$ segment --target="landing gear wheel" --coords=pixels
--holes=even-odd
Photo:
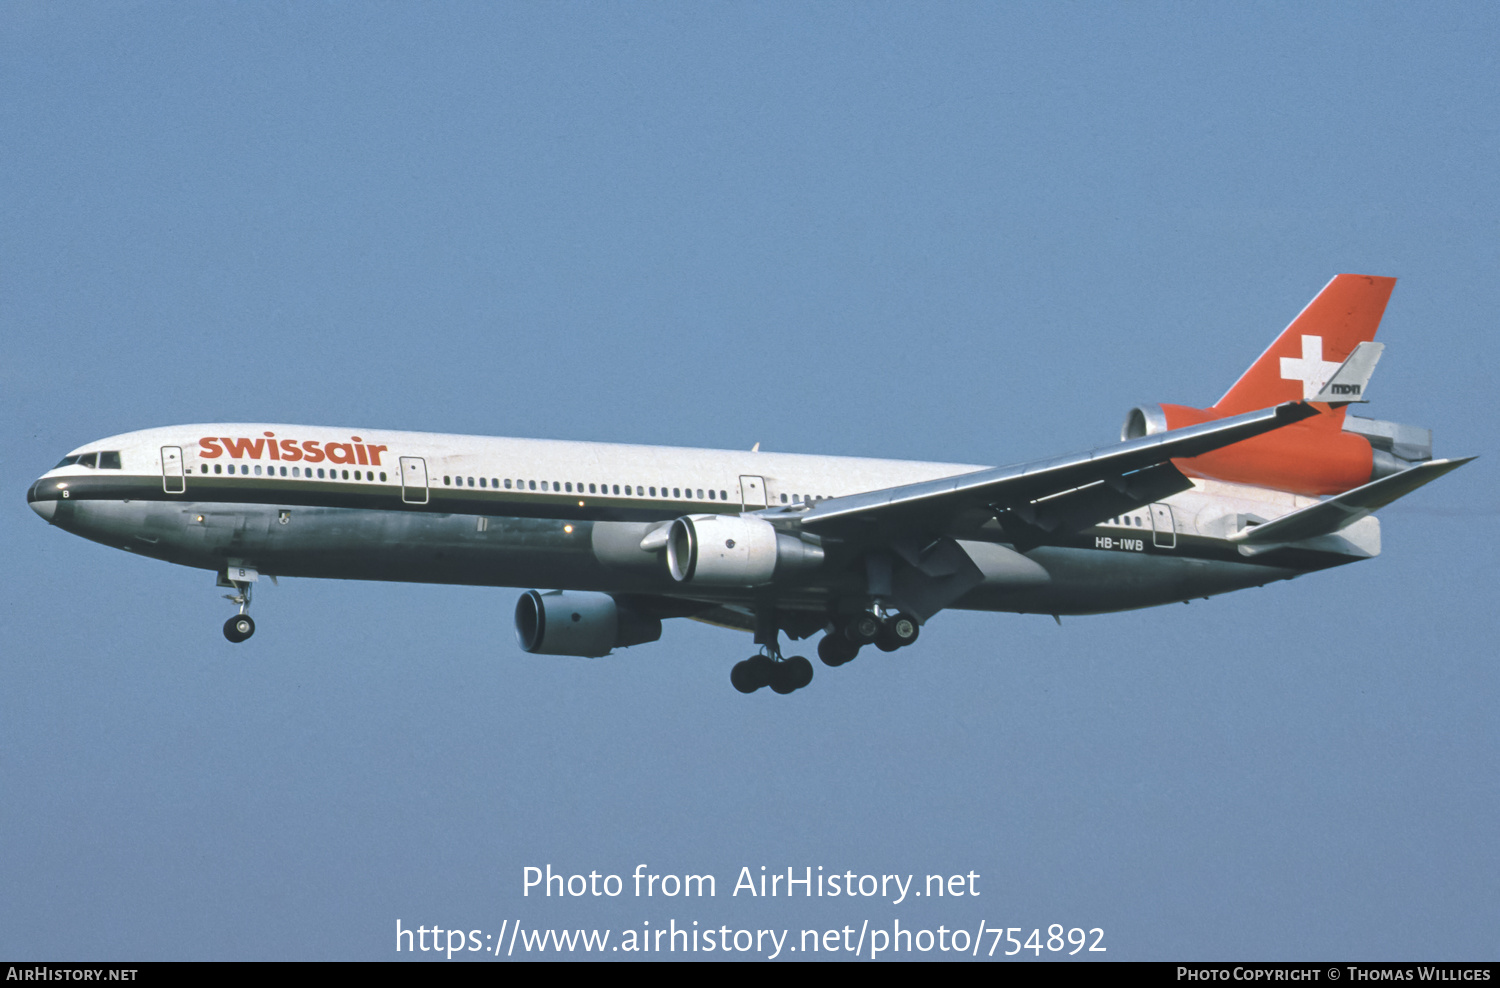
[[[803,656],[794,656],[772,666],[770,685],[772,690],[781,695],[789,694],[809,684],[812,680],[813,671],[811,663]]]
[[[857,614],[843,628],[843,635],[848,641],[857,646],[861,646],[874,642],[880,633],[881,624],[872,614]]]
[[[784,673],[794,684],[794,689],[800,689],[806,687],[812,682],[814,674],[813,664],[806,658],[801,656],[793,656],[782,663]]]
[[[899,615],[885,622],[876,641],[877,647],[886,652],[891,652],[911,644],[918,638],[919,627],[913,619],[903,615]]]
[[[233,643],[243,642],[253,635],[255,628],[254,620],[246,614],[232,616],[224,625],[223,632],[227,640]]]
[[[748,694],[774,682],[775,665],[765,656],[757,655],[735,664],[731,672],[731,683],[738,691]]]
[[[819,657],[824,664],[834,668],[850,661],[858,655],[859,647],[844,637],[835,633],[826,635],[820,640],[817,648]]]

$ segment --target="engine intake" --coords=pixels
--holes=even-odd
[[[1134,407],[1128,412],[1121,431],[1121,442],[1166,432],[1169,428],[1164,410],[1158,403]]]
[[[537,654],[599,657],[609,654],[610,650],[659,640],[663,631],[660,617],[645,615],[618,603],[610,594],[591,592],[530,590],[522,595],[516,606],[515,625],[519,643],[526,652]]]
[[[725,515],[698,515],[679,518],[672,523],[667,540],[667,565],[674,581],[699,585],[749,587],[760,586],[795,573],[810,571],[823,564],[824,554],[821,547],[780,532],[762,518]]]

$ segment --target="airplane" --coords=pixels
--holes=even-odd
[[[1129,410],[1118,444],[1002,467],[753,451],[715,450],[253,423],[172,426],[126,433],[78,446],[29,488],[28,503],[48,523],[95,542],[214,573],[237,610],[223,626],[230,643],[252,637],[251,595],[260,576],[403,581],[525,588],[513,613],[520,647],[531,654],[595,657],[661,639],[664,619],[682,617],[753,633],[758,653],[733,665],[730,680],[741,693],[798,691],[814,678],[808,658],[784,655],[779,641],[821,636],[816,654],[830,668],[851,662],[866,645],[888,652],[913,645],[925,623],[947,608],[1062,616],[1120,611],[1213,596],[1374,557],[1380,553],[1380,527],[1372,512],[1473,459],[1433,459],[1430,429],[1354,416],[1384,345],[1372,342],[1396,279],[1343,273],[1333,278],[1214,406],[1147,404]]]

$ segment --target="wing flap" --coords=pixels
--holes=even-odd
[[[1011,508],[1001,520],[1008,532],[1013,528],[1033,528],[1042,533],[1076,531],[1105,519],[1130,512],[1191,488],[1193,483],[1171,464],[1167,462]]]

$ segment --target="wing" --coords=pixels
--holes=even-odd
[[[1317,415],[1319,411],[1305,402],[1289,402],[1275,407],[1126,441],[1095,450],[806,504],[768,509],[757,514],[778,526],[855,542],[944,534],[977,512],[987,518],[1000,517],[1009,534],[1024,533],[1029,529],[1045,532],[1087,525],[1187,488],[1191,484],[1170,464],[1171,459],[1197,456]]]

